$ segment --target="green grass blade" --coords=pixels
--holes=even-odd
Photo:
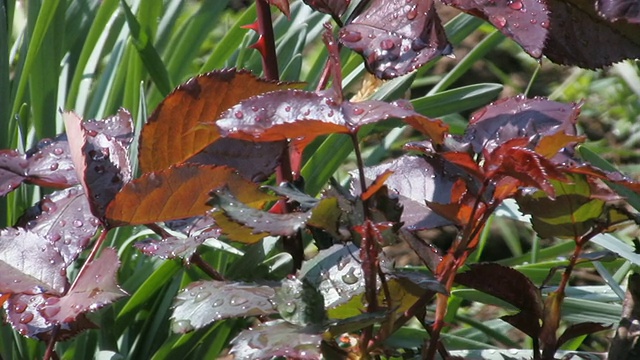
[[[173,88],[169,75],[165,66],[157,51],[153,45],[153,34],[148,31],[147,28],[143,28],[125,1],[121,0],[121,6],[125,14],[125,17],[131,33],[132,41],[141,59],[159,91],[165,96],[169,94]],[[142,5],[139,9],[148,9],[154,7],[149,5]],[[142,15],[141,18],[145,18],[149,15]],[[156,1],[155,4],[163,4]]]
[[[415,110],[429,117],[439,117],[447,114],[459,112],[480,107],[497,98],[504,87],[500,84],[487,83],[485,84],[475,84],[441,92],[428,95],[411,100]]]
[[[467,72],[473,65],[504,40],[505,36],[500,32],[496,30],[486,37],[477,45],[459,62],[456,65],[451,71],[449,71],[445,77],[429,91],[429,94],[435,94],[442,91],[450,86]]]

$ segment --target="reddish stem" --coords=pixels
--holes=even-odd
[[[270,5],[264,0],[257,0],[256,5],[259,39],[255,46],[261,53],[264,75],[268,80],[277,81],[279,80],[279,73],[276,53],[275,40],[272,24],[271,12]]]
[[[200,269],[213,279],[219,281],[225,281],[225,278],[215,269],[201,257],[199,253],[195,253],[191,256],[190,261],[200,268]]]
[[[90,263],[93,261],[102,245],[108,234],[108,230],[102,229],[100,234],[93,247],[88,257],[80,270],[73,283],[69,289],[74,288],[76,282],[80,279],[82,274]]]

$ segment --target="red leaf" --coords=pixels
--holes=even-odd
[[[105,248],[101,253],[100,257],[87,264],[74,283],[69,292],[62,297],[58,298],[49,298],[39,310],[42,315],[48,320],[54,323],[72,323],[79,315],[90,311],[94,311],[110,303],[123,296],[128,295],[116,284],[116,276],[120,263],[115,249],[111,248]]]
[[[535,0],[497,0],[493,1],[473,0],[443,0],[444,3],[474,15],[482,17],[490,22],[505,35],[513,39],[519,44],[533,57],[538,58],[542,56],[546,38],[549,31],[549,13],[545,1]]]
[[[436,12],[433,2],[429,0],[413,0],[401,1],[373,0],[370,6],[355,18],[352,22],[341,29],[339,37],[341,43],[362,55],[368,70],[379,78],[389,79],[406,74],[418,68],[439,55],[447,55],[451,53],[451,47],[447,40],[441,21]]]

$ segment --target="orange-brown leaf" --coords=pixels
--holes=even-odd
[[[128,183],[116,197],[107,209],[107,219],[111,225],[120,225],[124,224],[135,225],[185,218],[204,214],[211,207],[206,204],[210,197],[209,192],[222,186],[227,185],[240,200],[254,206],[259,206],[272,199],[272,197],[259,191],[255,184],[240,177],[233,169],[226,167],[202,165],[185,164],[175,166],[156,172],[148,173],[139,178]]]
[[[181,163],[199,152],[218,138],[219,134],[216,126],[201,126],[201,124],[214,122],[221,113],[244,99],[267,92],[282,89],[300,87],[300,84],[270,82],[258,78],[246,71],[238,71],[233,69],[210,72],[194,77],[178,87],[160,103],[148,120],[142,130],[140,142],[140,167],[145,172],[162,170],[174,164]]]

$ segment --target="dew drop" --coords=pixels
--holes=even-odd
[[[230,301],[230,305],[234,306],[238,306],[248,302],[248,299],[238,296],[235,295],[231,297]]]
[[[56,147],[55,149],[54,147],[53,153],[56,155],[61,155],[65,152],[64,151],[62,148]]]
[[[291,110],[291,106],[289,106],[288,105],[283,109],[287,112],[290,112]]]
[[[412,8],[407,11],[406,16],[408,20],[414,20],[417,16],[418,13],[416,4]]]
[[[13,311],[15,311],[17,313],[22,313],[26,310],[27,306],[27,304],[22,302],[16,302],[13,306]]]
[[[194,298],[194,303],[197,303],[202,301],[209,297],[211,294],[211,293],[206,291],[202,291],[202,292],[197,293],[195,297]]]
[[[244,115],[242,111],[236,111],[234,114],[235,118],[237,119],[241,119],[245,116]]]
[[[224,299],[219,298],[215,300],[211,305],[213,307],[218,307],[223,305],[224,303]]]
[[[352,285],[358,282],[358,277],[354,274],[355,268],[351,268],[347,273],[342,276],[342,280],[345,284]]]
[[[59,306],[50,306],[52,307],[47,306],[42,310],[42,314],[47,318],[49,318],[53,317],[58,314],[61,310],[61,307]]]
[[[515,1],[510,1],[508,4],[509,8],[513,9],[514,10],[522,10],[524,6],[521,0],[513,0]]]
[[[73,226],[77,228],[82,227],[84,223],[80,220],[74,220],[72,224],[73,224]]]
[[[548,21],[542,21],[540,24],[540,26],[546,29],[548,29],[550,26]]]
[[[54,163],[52,163],[49,168],[51,172],[52,171],[56,171],[59,167],[59,164],[56,162]]]
[[[353,110],[353,114],[356,115],[361,115],[366,111],[362,108],[358,107],[354,107]]]
[[[493,24],[494,25],[499,29],[501,29],[505,27],[506,24],[507,26],[507,19],[505,19],[505,17],[501,15],[496,15],[489,18]]]
[[[194,329],[189,320],[179,320],[172,323],[172,330],[177,333],[185,333]]]
[[[32,321],[34,317],[33,313],[29,312],[22,314],[20,318],[19,317],[19,322],[22,324],[26,324]],[[22,335],[26,335],[27,331],[26,329],[22,328],[21,327],[19,331]]]
[[[356,42],[361,40],[363,35],[359,32],[355,31],[344,31],[340,36],[342,41],[349,42]]]
[[[281,305],[279,309],[280,311],[285,313],[287,314],[291,314],[295,313],[297,307],[295,302],[293,302],[289,301]]]
[[[380,42],[380,47],[384,50],[390,50],[394,48],[395,46],[395,44],[393,40],[389,39],[385,39]]]

